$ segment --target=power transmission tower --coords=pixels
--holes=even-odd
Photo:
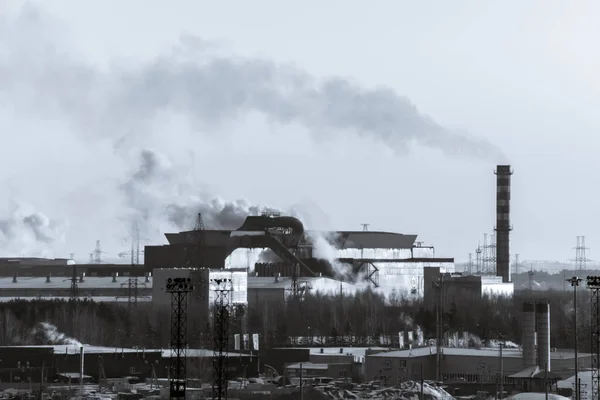
[[[574,248],[576,253],[575,260],[575,271],[581,272],[587,270],[587,263],[591,261],[587,257],[589,250],[585,244],[585,236],[577,236],[577,244],[575,248]]]
[[[96,240],[96,245],[94,250],[90,255],[90,263],[95,264],[101,264],[102,262],[102,254],[103,252],[100,245],[100,240]]]
[[[480,244],[478,244],[478,246],[475,252],[476,254],[476,270],[477,274],[482,274],[483,267],[482,264],[482,248]]]
[[[587,286],[591,291],[591,342],[592,364],[592,399],[600,399],[600,276],[587,276]]]
[[[362,230],[365,232],[368,231],[368,228],[370,224],[368,223],[362,223],[361,226],[362,226]]]
[[[186,372],[187,327],[187,297],[194,289],[193,285],[190,278],[168,278],[166,284],[166,292],[171,294],[171,334],[170,383],[170,398],[186,398],[186,383],[187,379]]]
[[[214,321],[214,332],[213,336],[214,340],[213,355],[213,373],[212,398],[216,400],[227,399],[228,373],[228,359],[227,354],[228,350],[229,328],[229,317],[230,311],[229,302],[230,294],[232,291],[232,279],[225,278],[209,279],[215,294],[215,299],[213,315]]]
[[[490,235],[490,239],[488,242],[488,234],[484,234],[484,269],[483,273],[486,275],[495,275],[496,263],[496,249],[495,236],[494,234]]]

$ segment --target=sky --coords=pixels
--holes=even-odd
[[[269,207],[300,215],[309,229],[361,230],[361,223],[369,223],[369,229],[418,234],[419,240],[435,246],[437,255],[465,260],[495,225],[495,165],[508,162],[513,168],[511,252],[524,260],[567,260],[575,257],[576,236],[585,236],[591,260],[600,246],[598,194],[600,186],[596,157],[600,129],[600,54],[594,49],[599,32],[600,4],[593,1],[526,1],[483,2],[475,0],[399,2],[311,1],[296,3],[272,1],[234,2],[133,0],[127,1],[0,1],[0,178],[0,251],[7,255],[40,255],[86,259],[99,239],[107,259],[128,250],[131,220],[142,221],[143,244],[164,244],[163,232],[193,227],[193,214],[200,209],[212,228],[232,216]]]

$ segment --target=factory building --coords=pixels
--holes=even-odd
[[[440,377],[445,381],[461,381],[484,383],[495,383],[498,375],[502,374],[505,383],[516,385],[523,379],[536,375],[543,371],[551,372],[553,377],[559,376],[563,378],[571,376],[575,361],[575,353],[571,350],[559,350],[550,348],[550,321],[549,304],[545,302],[530,303],[530,301],[523,304],[522,322],[523,326],[522,348],[481,348],[441,347],[442,356],[438,364],[437,350],[435,346],[419,347],[367,355],[366,360],[367,379],[385,379],[392,383],[401,380],[420,378],[421,368],[423,369],[424,379],[436,379],[439,368]],[[592,362],[592,355],[579,353],[578,364],[582,369],[589,368]]]
[[[459,273],[442,273],[434,268],[430,268],[425,271],[425,288],[424,303],[430,308],[435,308],[438,300],[442,304],[449,305],[453,303],[465,305],[480,300],[485,296],[512,296],[514,292],[514,286],[512,282],[508,283],[504,283],[502,277],[487,275],[463,275]],[[436,283],[440,285],[438,289]],[[440,291],[439,296],[438,298],[438,290]]]
[[[84,345],[82,351],[80,346],[70,345],[51,345],[49,346],[24,346],[0,347],[0,356],[3,366],[0,370],[0,388],[15,388],[22,384],[25,389],[32,383],[39,383],[43,375],[45,382],[55,382],[59,380],[72,380],[73,383],[78,382],[82,371],[84,378],[98,383],[101,379],[122,378],[136,378],[140,381],[153,378],[167,378],[173,351],[160,349],[142,349],[112,348]],[[190,379],[210,379],[213,351],[201,349],[187,349],[187,369]],[[258,376],[258,358],[246,354],[228,353],[229,376],[236,377],[245,375],[249,377]]]
[[[397,233],[364,231],[318,232],[305,231],[302,222],[293,217],[264,215],[260,216],[249,216],[238,230],[207,230],[165,234],[169,245],[145,247],[145,270],[163,268],[167,265],[205,266],[214,269],[246,268],[259,277],[278,277],[299,279],[304,286],[308,285],[307,278],[329,277],[334,279],[341,272],[368,283],[375,289],[387,294],[394,290],[403,294],[419,297],[424,296],[424,271],[432,266],[443,272],[454,272],[454,258],[436,258],[434,248],[415,241],[417,236]],[[316,257],[325,247],[333,256],[334,260],[323,260]]]
[[[505,384],[515,383],[516,376],[523,371],[533,369],[524,366],[523,353],[520,349],[503,348],[502,353],[502,362],[499,348],[484,348],[478,349],[469,348],[441,347],[440,374],[444,382],[461,381],[483,383],[496,383],[501,372],[500,368],[501,364]],[[366,380],[384,380],[391,384],[409,379],[419,380],[422,367],[424,379],[436,380],[437,368],[436,346],[384,352],[380,352],[376,354],[366,354]],[[553,365],[553,373],[567,377],[572,375],[574,360],[574,353],[569,350],[557,350],[549,352],[549,358]],[[592,354],[581,353],[577,356],[581,365],[591,367]]]

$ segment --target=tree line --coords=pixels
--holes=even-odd
[[[420,301],[394,294],[387,299],[375,292],[368,290],[356,294],[330,295],[312,293],[299,300],[292,300],[281,303],[265,302],[247,310],[237,309],[229,320],[230,345],[235,333],[259,333],[262,347],[272,347],[290,345],[389,345],[389,342],[380,343],[381,338],[392,338],[392,343],[397,343],[398,332],[420,328],[426,338],[434,338],[436,331],[436,310]],[[39,323],[46,322],[56,326],[60,332],[83,343],[112,347],[169,348],[171,329],[169,309],[157,309],[147,302],[132,306],[88,301],[55,301],[41,300],[29,301],[15,300],[0,304],[0,346],[42,344],[62,338],[49,338],[39,334]],[[568,348],[573,347],[573,293],[561,291],[531,292],[518,290],[512,298],[486,296],[479,302],[462,303],[455,301],[443,304],[441,310],[444,332],[468,332],[478,336],[483,340],[503,338],[521,344],[521,315],[523,301],[540,300],[549,301],[551,318],[551,347]],[[212,348],[213,342],[211,320],[190,305],[188,309],[188,343],[191,348]],[[590,348],[591,339],[590,318],[590,293],[581,289],[578,294],[578,331],[579,347],[583,352]]]

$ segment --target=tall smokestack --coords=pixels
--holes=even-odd
[[[536,321],[535,304],[528,302],[523,302],[523,314],[522,319],[523,323],[522,328],[523,337],[522,344],[523,359],[524,363],[524,368],[532,367],[537,365],[535,345],[536,337],[535,339],[536,330],[535,325]]]
[[[509,238],[511,229],[510,220],[510,199],[511,177],[512,173],[510,165],[498,165],[495,173],[497,177],[497,188],[496,211],[497,211],[496,228],[496,275],[501,276],[504,283],[511,282],[510,265],[510,257]]]
[[[543,368],[547,365],[548,372],[551,370],[550,357],[550,320],[549,305],[547,302],[544,302],[536,304],[536,314],[537,336],[538,362],[538,367]]]

